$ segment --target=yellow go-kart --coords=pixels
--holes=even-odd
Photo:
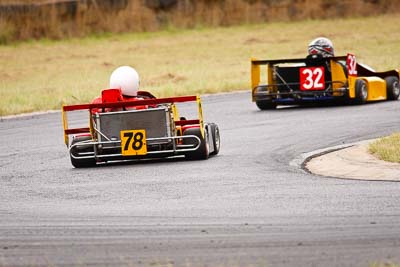
[[[251,75],[252,99],[261,110],[275,109],[279,105],[292,105],[301,104],[309,102],[318,102],[338,100],[342,100],[359,104],[363,104],[370,101],[391,100],[397,100],[400,94],[399,79],[399,70],[391,70],[383,72],[376,72],[369,67],[365,65],[357,63],[355,55],[349,54],[347,56],[329,57],[322,58],[317,55],[312,55],[302,59],[259,60],[255,59],[251,59]]]

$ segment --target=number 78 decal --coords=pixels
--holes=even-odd
[[[300,90],[324,90],[325,88],[325,78],[324,67],[303,67],[305,68],[300,68]]]
[[[121,145],[121,152],[123,156],[142,155],[143,155],[147,154],[146,135],[146,134],[145,130],[123,130],[125,131],[120,131]]]

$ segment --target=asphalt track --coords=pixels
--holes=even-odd
[[[248,92],[203,96],[204,115],[207,121],[215,122],[220,126],[222,147],[219,155],[206,161],[168,160],[164,161],[116,165],[86,169],[74,169],[70,164],[66,148],[63,143],[60,113],[55,113],[1,120],[0,125],[0,266],[276,266],[369,266],[375,263],[400,263],[400,183],[336,179],[313,175],[302,171],[296,163],[302,154],[319,149],[379,137],[400,130],[400,106],[398,101],[369,104],[360,106],[294,107],[262,112],[252,103]],[[74,120],[86,120],[86,114],[75,114]]]

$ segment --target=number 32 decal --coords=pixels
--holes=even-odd
[[[346,63],[348,71],[348,75],[351,76],[357,76],[357,63],[355,55],[349,54],[348,53]]]
[[[322,67],[307,67],[303,68],[300,68],[300,90],[324,90],[325,88],[325,77],[324,68]]]
[[[121,151],[123,156],[142,155],[143,155],[147,154],[146,135],[146,134],[145,130],[125,130],[120,132],[121,144]]]

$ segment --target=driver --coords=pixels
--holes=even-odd
[[[120,66],[111,73],[109,84],[109,89],[102,90],[102,95],[95,98],[92,102],[92,104],[104,103],[104,102],[127,101],[142,100],[143,98],[138,96],[138,93],[140,81],[139,75],[135,69],[129,66]],[[146,106],[135,106],[135,109],[142,109],[147,108]],[[100,110],[93,110],[93,112],[100,112]],[[106,109],[103,111],[111,111],[110,109]],[[121,90],[116,92],[115,89]]]
[[[308,54],[311,55],[319,55],[323,57],[334,57],[334,52],[333,43],[328,38],[322,37],[318,37],[310,42],[308,46]]]
[[[110,77],[110,84],[109,88],[117,88],[121,89],[121,92],[124,98],[124,100],[129,100],[125,98],[137,98],[137,97],[140,81],[139,75],[135,69],[129,66],[121,66],[114,70]]]

